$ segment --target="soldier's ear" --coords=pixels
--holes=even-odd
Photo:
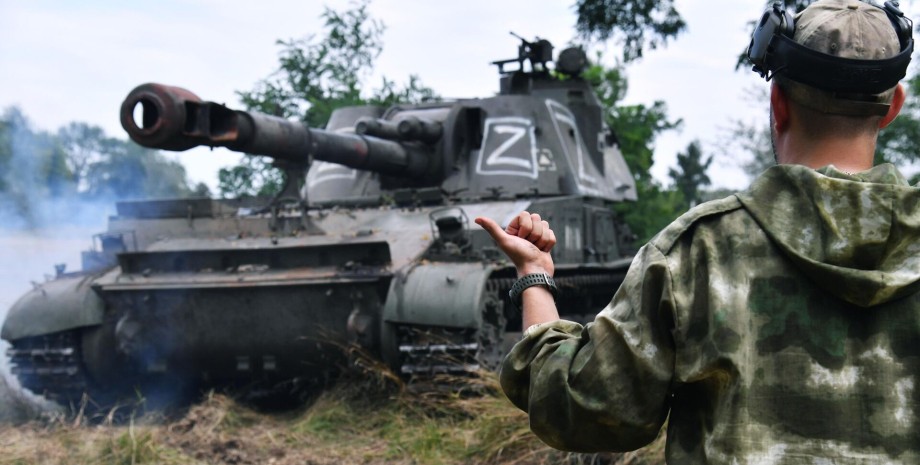
[[[898,84],[895,89],[888,113],[879,121],[879,129],[884,128],[892,122],[898,115],[906,99],[906,92],[902,84]]]
[[[789,128],[789,99],[780,87],[774,82],[770,89],[770,111],[773,115],[773,129],[777,134],[781,134]]]
[[[785,132],[789,126],[789,101],[784,91],[774,82],[771,88],[770,101],[771,103],[770,108],[773,118],[774,131],[778,134]]]

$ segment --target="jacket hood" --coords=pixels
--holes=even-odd
[[[831,166],[816,170],[796,165],[781,165],[770,168],[756,180],[748,191],[736,195],[743,206],[767,234],[796,266],[826,291],[853,304],[863,307],[872,307],[904,296],[920,290],[920,188],[911,187],[893,165],[885,164],[855,175],[842,172]]]

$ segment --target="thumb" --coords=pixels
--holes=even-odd
[[[487,217],[478,217],[473,220],[490,234],[494,240],[499,241],[505,234],[504,230],[493,220]]]

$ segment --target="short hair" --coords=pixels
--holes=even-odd
[[[812,88],[808,88],[808,98],[802,98],[801,87],[809,87],[800,83],[779,77],[775,78],[775,83],[784,92],[798,115],[803,129],[812,137],[817,139],[830,138],[836,138],[861,134],[873,135],[877,133],[882,116],[876,115],[866,115],[862,113],[848,114],[844,111],[828,111],[820,106],[822,102],[827,103],[832,97],[816,98],[816,93],[829,93]],[[893,88],[874,97],[889,105],[895,92]],[[854,100],[848,100],[844,108],[853,108]]]
[[[900,50],[900,41],[893,25],[883,9],[862,1],[850,0],[819,0],[810,5],[795,16],[795,26],[794,41],[815,51],[844,58],[874,60],[886,59],[897,55]],[[780,73],[775,78],[780,86],[791,100],[819,113],[849,116],[884,116],[892,100],[894,88],[878,94],[864,93],[835,93],[790,80]]]

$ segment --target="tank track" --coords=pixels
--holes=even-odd
[[[429,380],[439,375],[463,376],[472,374],[480,370],[495,371],[499,368],[506,351],[513,344],[506,341],[508,318],[512,313],[507,295],[516,278],[512,277],[494,277],[487,281],[485,295],[486,303],[483,316],[484,326],[477,331],[449,329],[441,327],[427,327],[401,326],[397,328],[399,341],[400,375],[411,380]],[[596,312],[606,303],[625,275],[625,271],[604,272],[586,275],[560,276],[555,279],[562,294],[560,298],[561,308],[584,308],[586,314],[562,314],[562,318],[583,323],[591,320]],[[589,295],[601,295],[604,301],[584,300]]]
[[[483,325],[479,330],[438,327],[424,327],[404,325],[397,327],[399,358],[400,356],[399,374],[413,382],[429,381],[438,376],[469,376],[481,370],[496,370],[501,363],[502,353],[502,339],[506,324],[503,301],[501,297],[501,280],[494,279],[487,282],[484,298]]]
[[[41,395],[64,406],[77,406],[82,402],[84,394],[88,388],[89,380],[81,361],[79,338],[78,330],[71,330],[12,341],[12,347],[6,350],[12,364],[11,371],[17,378],[22,386],[37,395]]]
[[[484,293],[483,326],[477,329],[462,329],[433,326],[400,325],[395,328],[398,345],[398,374],[417,385],[440,385],[436,377],[469,377],[480,371],[496,371],[500,365],[507,348],[506,341],[509,316],[513,314],[506,294],[516,279],[508,277],[494,277],[487,281]],[[7,351],[12,366],[11,371],[25,389],[65,406],[80,407],[86,401],[93,400],[104,401],[105,393],[95,389],[82,361],[81,344],[81,331],[77,329],[15,340]],[[600,294],[607,292],[622,280],[622,273],[609,273],[555,278],[563,294],[595,291]],[[586,320],[594,315],[562,315],[565,319]],[[583,307],[562,303],[561,308]]]

